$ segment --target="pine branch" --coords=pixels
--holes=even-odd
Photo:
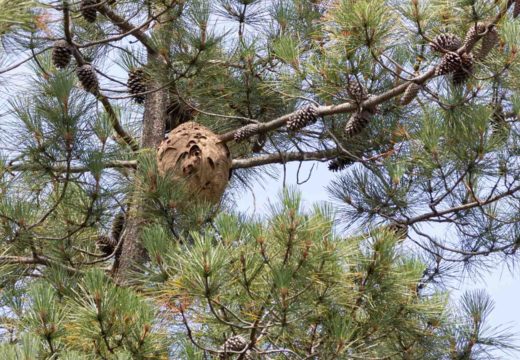
[[[97,45],[109,43],[115,41],[121,40],[129,35],[133,35],[137,32],[141,31],[150,24],[157,19],[157,17],[161,15],[167,11],[166,9],[158,15],[153,17],[152,17],[146,21],[142,24],[122,33],[122,34],[107,38],[95,41],[93,41],[81,44],[74,44],[79,48],[86,48],[91,47]]]
[[[377,96],[373,96],[359,104],[355,104],[351,102],[346,102],[338,105],[320,106],[315,109],[318,117],[337,114],[354,112],[359,108],[370,109],[404,93],[410,84],[414,83],[418,85],[422,85],[435,76],[436,66],[421,75],[415,77]],[[277,129],[286,125],[288,121],[296,115],[299,110],[289,113],[271,121],[264,123],[258,125],[251,134],[264,133]],[[235,137],[235,133],[246,127],[247,125],[226,133],[220,136],[221,141],[226,142],[232,141]],[[500,20],[507,12],[509,6],[506,6],[489,24],[497,24]],[[466,52],[465,44],[456,51],[460,55]]]
[[[297,161],[324,161],[336,157],[338,154],[338,149],[329,149],[331,150],[326,150],[311,152],[294,152],[270,154],[244,159],[234,159],[232,162],[232,169],[247,168],[271,164],[280,164]]]
[[[269,154],[248,158],[236,159],[232,160],[232,169],[236,169],[249,168],[263,165],[276,164],[280,164],[298,161],[325,161],[336,157],[341,151],[341,149],[333,149],[310,152],[293,152]],[[7,172],[30,171],[51,171],[55,173],[63,173],[67,172],[74,173],[83,173],[91,171],[90,167],[84,166],[73,166],[69,169],[65,166],[61,165],[53,166],[43,166],[38,164],[28,163],[15,163],[5,168]],[[135,169],[137,166],[137,160],[119,160],[107,162],[103,166],[104,169]]]
[[[113,24],[118,27],[124,32],[132,35],[143,44],[149,53],[154,55],[158,53],[153,45],[151,40],[146,33],[144,33],[140,27],[136,27],[127,20],[115,12],[106,5],[98,7],[98,11],[112,21]],[[166,8],[169,9],[169,7]]]
[[[315,109],[318,117],[327,115],[331,115],[345,113],[355,112],[359,107],[367,109],[373,108],[382,103],[404,93],[410,83],[424,84],[424,83],[435,75],[435,68],[433,68],[423,74],[414,78],[407,82],[397,86],[379,95],[370,98],[364,101],[360,105],[350,102],[346,102],[338,105],[320,106]],[[252,135],[259,133],[265,133],[279,128],[285,126],[287,122],[297,114],[298,110],[282,116],[269,122],[258,124],[258,125],[251,134]],[[222,142],[228,142],[233,140],[235,136],[235,133],[249,125],[247,125],[221,135],[220,138]]]
[[[104,108],[107,113],[110,120],[115,131],[130,147],[134,151],[139,150],[139,146],[135,140],[123,127],[120,122],[116,113],[107,97],[106,97],[97,90],[95,94],[98,100],[102,103]],[[64,22],[64,31],[66,40],[71,46],[73,55],[79,66],[86,64],[81,53],[72,39],[72,34],[70,28],[71,25],[70,20],[70,12],[68,2],[66,2],[63,8]]]
[[[55,173],[64,173],[68,171],[71,173],[83,173],[88,172],[92,169],[86,166],[71,166],[69,170],[65,165],[45,166],[40,164],[32,163],[16,163],[6,167],[6,171],[12,172],[23,171],[51,171]],[[133,168],[135,169],[137,165],[137,161],[133,160],[123,161],[125,160],[120,160],[116,161],[107,162],[103,167],[104,169],[115,168]]]
[[[3,255],[5,256],[0,256],[0,264],[14,264],[31,265],[35,265],[56,266],[62,268],[72,273],[76,273],[80,272],[79,270],[74,268],[52,260],[46,257],[36,256],[31,257],[15,256]]]
[[[520,190],[520,185],[519,185],[493,197],[489,198],[484,201],[475,201],[458,206],[449,208],[444,210],[434,211],[411,218],[404,222],[408,225],[411,225],[420,222],[428,220],[432,218],[437,218],[454,212],[467,210],[472,208],[479,207],[493,203],[503,198],[514,194]]]
[[[37,58],[35,57],[53,48],[50,46],[36,52],[34,52],[28,57],[18,62],[0,70],[0,74],[2,74],[10,71],[15,69],[31,60]]]

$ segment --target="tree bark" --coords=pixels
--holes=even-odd
[[[112,271],[114,277],[119,284],[128,283],[128,276],[132,271],[136,265],[142,264],[147,258],[145,249],[143,247],[140,240],[140,233],[144,223],[143,215],[145,210],[145,205],[138,194],[133,194],[130,207],[121,240],[120,249],[116,253],[116,257]],[[167,89],[160,89],[162,85],[158,82],[150,82],[150,90],[157,89],[157,90],[148,94],[145,103],[141,144],[141,149],[156,149],[164,137],[164,131],[167,118],[168,93]],[[149,54],[148,61],[158,62],[159,60],[155,54]]]

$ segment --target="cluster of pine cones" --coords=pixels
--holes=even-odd
[[[347,138],[351,138],[362,132],[366,127],[376,112],[376,108],[374,107],[369,108],[360,106],[362,103],[370,98],[370,96],[364,86],[356,79],[351,79],[348,84],[347,91],[350,97],[358,104],[358,108],[350,117],[345,125],[344,132]]]
[[[494,24],[490,23],[479,22],[471,27],[468,31],[463,42],[456,34],[447,33],[437,35],[433,40],[431,47],[434,51],[444,54],[441,61],[435,70],[435,76],[446,75],[451,75],[452,82],[456,85],[460,85],[466,82],[473,72],[474,60],[484,60],[491,51],[499,42],[499,36]],[[480,40],[481,44],[477,51],[473,51],[475,46]],[[457,52],[462,49],[461,53]]]
[[[147,80],[145,72],[142,68],[133,68],[129,70],[127,84],[128,90],[132,98],[136,103],[141,104],[144,102],[147,89]],[[54,43],[52,51],[52,61],[55,67],[59,69],[65,69],[71,61],[73,50],[72,45],[65,40],[59,40]],[[85,90],[95,94],[99,89],[99,83],[95,69],[91,64],[84,64],[77,67],[76,72],[79,81]],[[80,0],[80,12],[83,18],[88,22],[92,23],[96,21],[97,17],[97,9],[100,3],[100,0]]]
[[[72,46],[66,40],[59,40],[54,43],[52,51],[52,61],[55,67],[59,69],[65,69],[71,61],[72,55]],[[99,82],[94,67],[89,64],[84,64],[77,67],[76,74],[84,89],[90,92],[95,93],[99,90]]]

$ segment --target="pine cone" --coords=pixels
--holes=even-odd
[[[261,152],[263,149],[267,140],[267,136],[265,134],[261,133],[254,136],[250,139],[251,147],[252,152],[257,153]]]
[[[494,26],[490,26],[487,33],[483,36],[482,41],[482,43],[478,53],[475,57],[479,60],[483,60],[499,42],[499,35],[495,27]]]
[[[97,91],[99,87],[98,80],[94,69],[92,65],[87,64],[77,68],[76,71],[77,76],[84,89],[88,91],[93,93]]]
[[[291,131],[297,131],[307,126],[316,122],[318,116],[316,106],[310,105],[305,107],[298,110],[287,122],[287,129]]]
[[[342,171],[343,170],[354,163],[355,162],[351,159],[346,157],[338,157],[335,159],[331,160],[328,164],[328,170],[334,172]]]
[[[114,218],[112,223],[111,232],[111,236],[116,242],[119,241],[121,235],[126,221],[126,217],[124,212],[120,211]]]
[[[413,82],[407,86],[407,87],[400,102],[401,105],[407,105],[413,101],[418,94],[422,86]]]
[[[373,113],[366,110],[361,110],[353,113],[347,122],[344,131],[347,137],[352,137],[360,133],[368,124],[373,114]]]
[[[466,52],[470,52],[473,48],[475,44],[479,41],[482,35],[486,30],[488,26],[484,23],[480,22],[475,25],[472,25],[470,29],[468,31],[465,38],[464,44],[466,51]]]
[[[461,66],[462,61],[460,56],[454,52],[450,52],[445,54],[442,59],[440,63],[435,70],[435,74],[436,76],[448,74],[458,70]]]
[[[55,67],[62,69],[66,67],[69,63],[71,59],[72,52],[67,41],[63,40],[59,40],[54,43],[52,53],[52,61]]]
[[[146,95],[142,94],[147,91],[146,80],[146,74],[142,68],[135,68],[130,70],[127,82],[127,86],[129,91],[133,98],[136,103],[141,104],[145,101]]]
[[[219,359],[230,359],[234,355],[238,355],[238,353],[244,350],[248,345],[248,341],[243,337],[239,335],[229,337],[221,347],[221,350],[225,352],[220,354]],[[242,358],[245,360],[251,360],[252,358],[251,353],[248,349]],[[229,353],[226,351],[230,351]]]
[[[366,90],[363,86],[363,85],[358,82],[357,79],[350,79],[347,88],[348,95],[353,98],[358,103],[362,102],[368,98],[368,94]]]
[[[86,21],[90,23],[94,23],[96,21],[97,15],[97,10],[95,5],[99,2],[96,0],[81,0],[80,5],[80,10],[83,17]]]
[[[462,41],[457,35],[450,33],[445,33],[437,35],[433,40],[433,43],[431,44],[431,48],[436,51],[440,52],[451,51],[455,51],[459,49],[462,45]]]
[[[237,130],[234,134],[234,141],[239,142],[240,142],[256,134],[256,130],[258,126],[254,124],[251,124]]]
[[[105,256],[111,255],[114,251],[117,245],[118,241],[113,238],[107,236],[101,235],[103,236],[99,236],[96,242],[96,245],[98,248],[103,254]]]
[[[460,67],[454,71],[453,75],[452,80],[455,85],[460,85],[467,81],[471,75],[473,71],[473,55],[464,53],[460,56],[461,62]]]

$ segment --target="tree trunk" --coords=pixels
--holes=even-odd
[[[140,232],[144,223],[142,214],[145,210],[144,205],[139,194],[135,194],[132,199],[125,226],[122,236],[122,243],[116,257],[112,271],[114,277],[118,283],[125,283],[128,279],[128,275],[132,270],[135,265],[142,264],[146,259],[146,253],[140,241]],[[156,149],[164,137],[164,131],[167,118],[168,93],[167,89],[161,89],[148,94],[145,102],[145,106],[141,144],[141,149]],[[151,81],[149,89],[160,89],[163,84]],[[157,56],[150,54],[147,60],[157,62]]]

